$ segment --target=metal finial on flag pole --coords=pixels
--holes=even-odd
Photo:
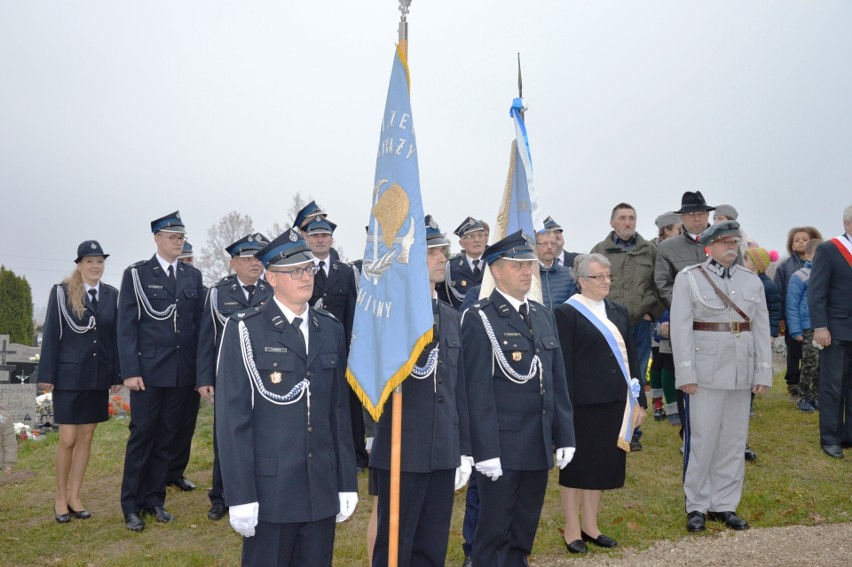
[[[519,98],[523,98],[522,90],[523,90],[522,80],[521,67],[520,57],[520,53],[518,51],[517,55],[518,71],[518,93]]]
[[[410,8],[411,0],[399,0],[400,21],[399,24],[399,40],[402,44],[403,41],[407,42],[408,38],[408,25],[407,18]]]

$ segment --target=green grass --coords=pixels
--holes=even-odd
[[[179,518],[168,526],[149,522],[144,532],[136,534],[126,531],[118,502],[128,421],[114,419],[98,427],[83,493],[84,503],[94,517],[86,521],[73,520],[69,525],[58,525],[53,519],[53,462],[56,434],[40,442],[27,442],[20,447],[17,470],[32,470],[35,474],[16,483],[0,483],[0,565],[122,566],[153,565],[185,566],[238,565],[241,539],[230,527],[226,519],[215,523],[206,519],[212,460],[212,410],[203,403],[187,476],[200,486],[195,492],[182,493],[169,488],[165,506]],[[850,521],[849,486],[851,460],[832,460],[822,454],[818,443],[818,414],[801,414],[788,399],[783,381],[776,377],[776,387],[756,401],[757,416],[751,420],[750,444],[758,453],[758,461],[747,465],[745,492],[738,512],[756,527],[764,527]],[[623,489],[604,493],[599,524],[603,532],[619,540],[621,548],[645,548],[657,540],[685,538],[678,429],[649,419],[644,426],[643,451],[628,456],[627,483]],[[335,567],[366,565],[365,531],[372,501],[367,496],[366,475],[359,477],[361,500],[353,518],[338,527],[335,549]],[[556,472],[552,473],[532,561],[577,560],[567,557],[561,539],[562,518]],[[447,565],[461,565],[461,522],[465,495],[456,494]],[[711,537],[722,529],[712,523],[705,534],[690,537]],[[592,548],[591,553],[617,554]]]

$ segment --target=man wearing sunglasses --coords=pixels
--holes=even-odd
[[[331,566],[336,521],[344,521],[353,513],[358,500],[355,460],[351,437],[347,382],[344,374],[346,366],[346,343],[342,323],[325,311],[309,307],[317,271],[313,256],[298,231],[290,228],[256,253],[266,269],[266,278],[274,293],[266,303],[236,313],[227,321],[218,358],[215,403],[217,440],[226,502],[232,527],[243,536],[242,565],[292,565]]]

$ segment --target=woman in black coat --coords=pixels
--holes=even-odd
[[[574,409],[574,424],[576,439],[576,452],[573,460],[560,473],[563,510],[566,520],[564,536],[567,549],[573,553],[586,553],[586,542],[603,547],[614,547],[618,542],[602,534],[596,522],[602,491],[622,487],[625,479],[626,455],[629,451],[632,428],[638,427],[644,419],[647,403],[638,379],[638,364],[630,330],[627,308],[606,299],[612,282],[609,260],[601,254],[591,254],[577,263],[575,278],[582,291],[554,309],[571,401]],[[597,320],[613,339],[612,346],[593,320]],[[632,380],[629,386],[625,371]]]
[[[39,382],[43,389],[53,393],[54,420],[59,426],[59,440],[56,453],[56,492],[54,508],[55,518],[59,523],[68,523],[73,515],[80,520],[91,517],[81,502],[81,487],[89,459],[91,443],[96,424],[109,418],[109,389],[116,393],[121,386],[116,345],[116,321],[118,290],[101,282],[106,256],[97,241],[85,241],[78,247],[77,268],[64,282],[53,287],[48,301],[39,366]]]

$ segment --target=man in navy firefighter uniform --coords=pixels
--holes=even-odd
[[[426,216],[427,262],[433,298],[435,333],[433,341],[424,349],[412,373],[402,384],[403,413],[400,493],[399,566],[443,565],[446,557],[454,493],[466,484],[472,469],[466,394],[460,332],[460,315],[452,306],[437,299],[435,284],[443,280],[448,242],[431,216]],[[388,403],[378,422],[370,456],[370,467],[377,471],[378,489],[378,529],[372,564],[377,567],[388,565],[388,547],[392,405]]]
[[[139,513],[148,513],[161,523],[171,522],[175,517],[164,508],[167,469],[171,460],[171,448],[194,389],[196,376],[196,347],[203,304],[201,274],[196,268],[178,261],[185,238],[185,227],[177,211],[150,223],[158,251],[152,258],[132,265],[124,271],[119,298],[118,321],[118,346],[124,384],[130,391],[131,407],[130,436],[127,443],[121,492],[121,504],[127,528],[133,531],[141,531],[145,525]]]
[[[482,280],[482,273],[485,268],[485,264],[482,255],[487,243],[487,234],[481,221],[468,216],[454,232],[459,237],[459,241],[462,251],[448,260],[445,273],[445,281],[438,284],[436,288],[440,299],[449,303],[456,309],[460,308],[467,293],[473,288],[480,285]]]
[[[200,395],[212,403],[215,390],[216,359],[221,342],[225,323],[232,314],[263,303],[272,295],[272,289],[262,276],[263,264],[254,256],[267,242],[266,237],[260,233],[251,233],[224,248],[231,257],[230,266],[234,273],[223,278],[211,287],[206,297],[199,335],[199,341],[197,357],[197,379],[196,386]],[[212,477],[212,486],[208,494],[211,504],[207,519],[216,521],[224,517],[226,512],[219,459],[214,428],[214,457]]]
[[[217,444],[231,526],[243,536],[242,564],[251,566],[280,565],[320,567],[332,564],[335,522],[349,518],[357,502],[356,468],[351,440],[347,383],[345,379],[346,349],[343,327],[338,320],[325,311],[309,307],[316,269],[307,246],[297,230],[289,229],[257,253],[267,270],[266,278],[275,295],[264,304],[233,315],[226,324],[218,359],[215,402]]]
[[[462,338],[473,455],[480,501],[479,523],[474,536],[471,559],[474,567],[526,565],[532,549],[547,485],[548,471],[554,464],[553,451],[556,447],[556,464],[563,469],[573,457],[575,445],[572,410],[555,322],[552,313],[540,304],[527,298],[538,259],[519,230],[487,248],[483,256],[494,277],[496,288],[488,298],[479,301],[463,315]]]

